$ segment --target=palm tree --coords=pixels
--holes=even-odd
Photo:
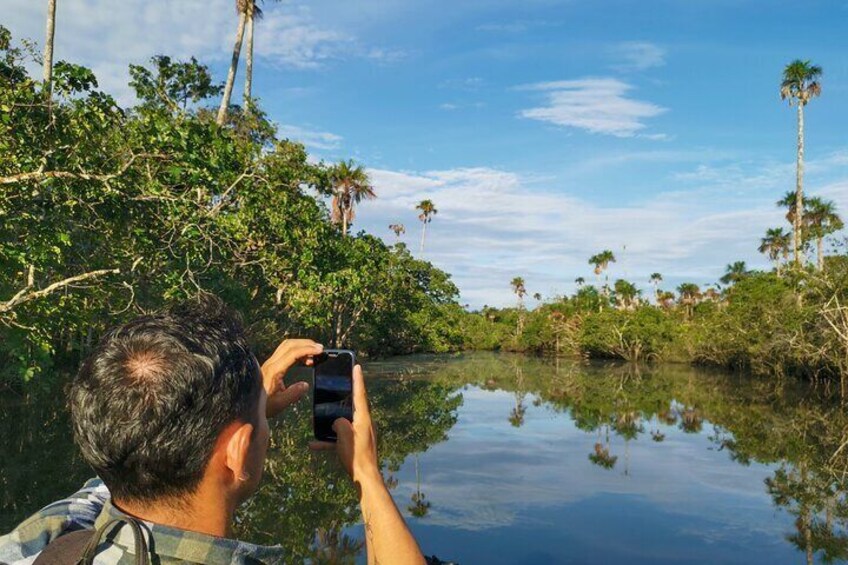
[[[594,273],[598,277],[599,287],[600,285],[600,276],[608,267],[610,263],[616,262],[613,252],[609,250],[605,250],[589,258],[589,264],[594,265]],[[609,294],[608,284],[605,284],[602,289],[604,296],[608,298]],[[608,281],[608,277],[604,280]]]
[[[634,284],[623,279],[619,279],[614,283],[615,297],[619,307],[623,309],[630,309],[634,304],[639,294],[639,291]]]
[[[776,267],[777,275],[781,276],[781,268],[780,257],[786,259],[791,242],[791,234],[786,232],[781,228],[772,228],[767,230],[765,237],[761,239],[761,244],[758,249],[760,253],[767,254],[770,260],[774,262]]]
[[[257,0],[248,1],[247,23],[246,21],[247,31],[246,73],[244,92],[245,107],[249,107],[252,100],[252,83],[254,55],[254,29],[255,21],[263,18],[263,13],[258,4]]]
[[[657,272],[650,274],[650,282],[654,287],[654,296],[658,306],[659,304],[659,290],[658,286],[660,282],[662,282],[663,278],[661,274]]]
[[[422,201],[415,208],[421,212],[418,216],[422,223],[422,236],[420,250],[423,255],[424,251],[427,225],[432,221],[432,217],[439,212],[435,207],[434,203],[431,200],[427,199]]]
[[[737,261],[732,264],[727,264],[725,273],[720,280],[724,285],[734,284],[745,278],[749,273],[747,269],[745,261]]]
[[[687,317],[691,319],[695,305],[702,295],[699,286],[693,283],[683,283],[678,287],[679,299],[681,304],[685,306]]]
[[[581,287],[585,284],[585,280],[584,277],[577,277],[575,280],[575,282],[578,288],[583,288]]]
[[[400,240],[400,236],[406,233],[405,225],[401,224],[389,224],[389,229],[394,232],[398,241]]]
[[[355,205],[366,199],[375,199],[376,195],[369,176],[363,166],[355,164],[353,160],[339,162],[330,171],[330,179],[332,187],[331,219],[333,223],[341,224],[343,235],[347,235],[349,227],[355,218]]]
[[[235,42],[230,66],[221,103],[216,120],[219,125],[223,125],[226,120],[236,76],[244,35],[248,14],[255,6],[254,0],[236,0],[236,9],[239,17]]]
[[[52,90],[53,57],[55,34],[55,26],[56,6],[57,0],[48,0],[47,16],[46,23],[46,33],[43,57],[43,87],[49,98]]]
[[[513,291],[516,295],[518,299],[518,303],[517,307],[518,311],[517,335],[521,334],[523,330],[523,321],[524,305],[523,300],[527,293],[524,279],[521,277],[514,277],[510,283]]]
[[[794,260],[797,267],[801,264],[800,249],[802,241],[802,229],[801,222],[804,208],[803,203],[804,116],[803,109],[812,98],[821,95],[821,85],[819,80],[822,75],[822,68],[809,62],[798,59],[788,64],[783,71],[783,79],[780,89],[781,99],[789,100],[789,105],[797,105],[797,122],[798,126],[797,149],[795,219],[793,237]]]
[[[835,204],[831,201],[825,201],[818,197],[808,198],[807,205],[808,209],[805,215],[805,223],[810,236],[816,239],[817,251],[817,270],[822,271],[824,267],[824,261],[823,238],[843,228],[844,226],[843,222],[837,213]]]
[[[533,294],[533,296],[534,300],[539,301],[543,300],[542,299],[542,297],[541,293],[537,292]]]

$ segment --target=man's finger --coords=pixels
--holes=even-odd
[[[332,428],[335,433],[340,443],[353,444],[353,428],[351,422],[345,418],[339,418],[334,421]]]
[[[310,356],[319,354],[323,352],[323,346],[313,342],[298,345],[289,349],[281,358],[281,364],[290,366],[300,359]]]
[[[269,413],[276,414],[293,404],[299,401],[305,396],[309,389],[308,383],[304,382],[298,382],[289,387],[268,397],[267,405]]]
[[[287,355],[292,349],[299,347],[321,345],[310,339],[287,339],[282,342],[272,356],[273,357],[282,357]]]
[[[370,412],[361,365],[355,365],[353,373],[353,390],[355,419],[359,418],[369,420],[370,422]]]

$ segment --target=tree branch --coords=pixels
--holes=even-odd
[[[117,269],[105,269],[89,272],[62,280],[54,283],[41,290],[29,290],[33,287],[29,285],[20,291],[8,301],[4,302],[0,302],[0,314],[8,313],[21,304],[44,297],[70,285],[80,282],[101,277],[110,274],[119,274],[121,271]]]
[[[128,161],[116,172],[109,174],[96,174],[83,172],[61,171],[45,171],[41,170],[18,174],[5,177],[0,177],[0,185],[16,184],[34,180],[40,181],[53,178],[60,179],[91,180],[103,182],[107,182],[122,175],[132,166],[136,159],[141,158],[153,158],[164,159],[165,157],[161,155],[155,155],[141,154],[139,155],[132,155]]]

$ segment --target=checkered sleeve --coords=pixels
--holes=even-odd
[[[79,491],[65,499],[51,503],[23,522],[9,534],[0,537],[0,565],[27,565],[33,562],[40,552],[52,541],[63,534],[82,529],[93,529],[97,517],[110,497],[109,491],[99,478],[88,480]]]

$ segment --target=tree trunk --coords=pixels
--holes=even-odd
[[[798,104],[798,130],[797,153],[796,184],[796,209],[795,209],[793,246],[794,250],[794,258],[796,266],[800,266],[801,262],[800,247],[802,243],[803,202],[804,142],[804,127],[803,104],[799,99]]]
[[[823,241],[823,237],[817,237],[817,267],[818,271],[823,271],[824,267],[824,260]]]
[[[252,93],[253,59],[254,51],[254,34],[255,16],[253,8],[249,8],[250,10],[247,21],[247,41],[246,64],[246,72],[244,92],[244,98],[245,108],[251,107]]]
[[[44,90],[49,98],[51,96],[52,88],[53,57],[55,33],[56,0],[48,0],[46,27],[46,33],[43,57],[43,72]]]
[[[343,236],[346,236],[348,231],[348,211],[345,207],[341,210],[342,220],[342,226]]]
[[[423,256],[425,246],[426,230],[427,223],[425,220],[423,223],[422,234],[422,236],[420,248],[420,252]]]
[[[239,16],[239,20],[232,58],[223,96],[217,117],[217,121],[218,125],[223,125],[226,120],[236,76],[239,59],[245,31],[246,21],[246,15],[243,11]]]

